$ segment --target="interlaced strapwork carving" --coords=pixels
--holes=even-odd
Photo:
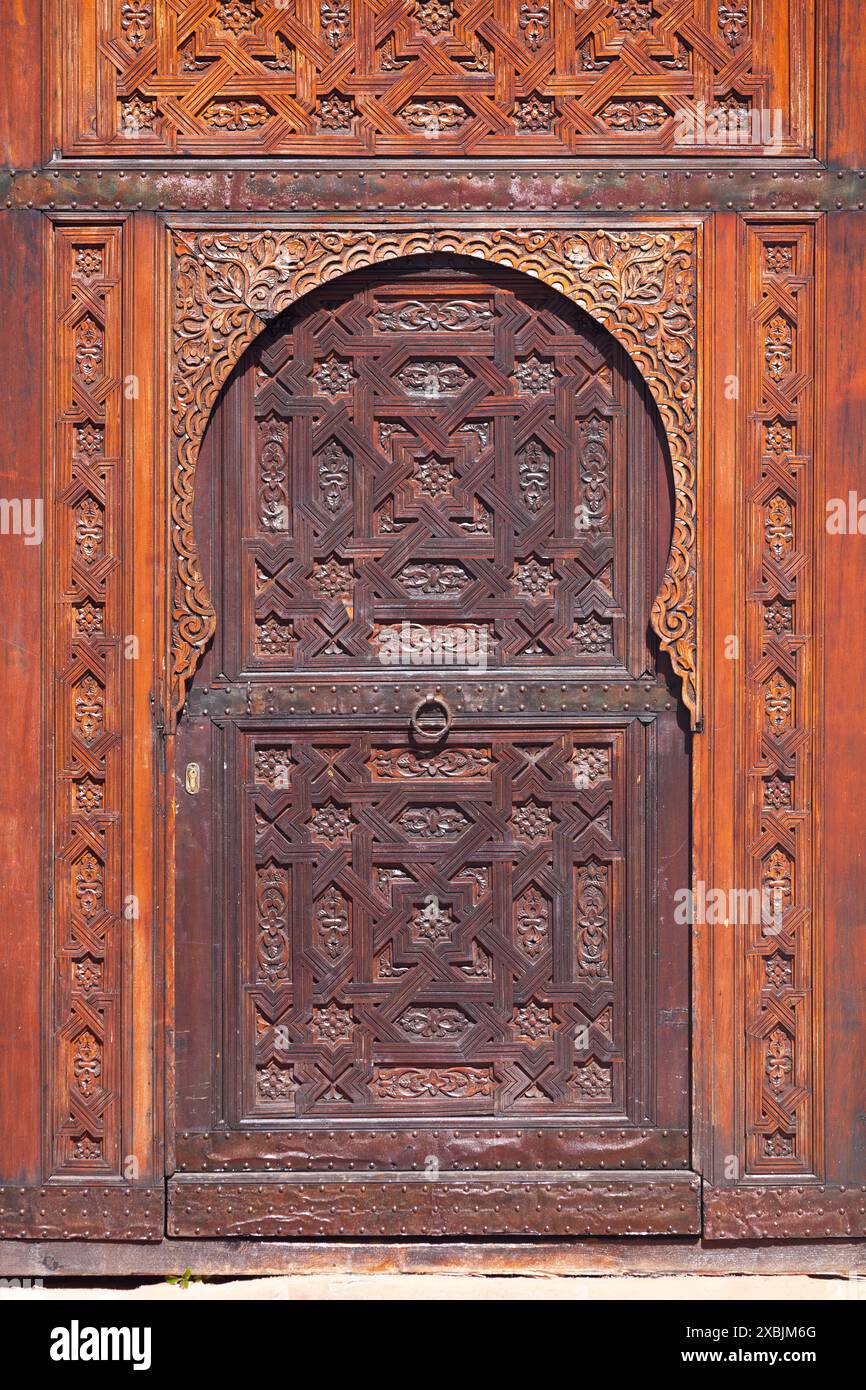
[[[377,735],[296,735],[286,743],[292,762],[291,785],[281,789],[248,778],[240,813],[255,826],[256,879],[242,893],[254,916],[242,965],[244,1050],[253,1112],[316,1117],[451,1112],[554,1115],[625,1105],[625,976],[623,896],[626,761],[622,735],[598,732],[590,736],[609,773],[592,787],[576,788],[574,735],[506,734],[456,751],[456,763],[429,758],[415,777],[386,775],[405,755],[404,735]],[[238,733],[250,771],[261,762],[261,736]],[[288,892],[289,873],[302,886],[301,898]]]
[[[812,227],[772,225],[749,230],[750,277],[756,293],[751,305],[753,381],[750,421],[754,446],[749,498],[754,563],[748,589],[749,742],[745,762],[750,768],[748,846],[751,886],[764,894],[763,921],[748,928],[747,983],[747,1164],[752,1173],[814,1172],[820,1160],[814,1142],[813,910],[812,855],[813,664],[810,647],[813,608],[812,445],[814,233]]]
[[[610,500],[627,489],[627,431],[619,426],[627,403],[627,361],[618,344],[560,296],[515,275],[427,271],[422,276],[347,284],[343,300],[322,293],[305,302],[296,317],[259,341],[244,370],[255,380],[253,407],[258,423],[243,478],[250,493],[237,564],[255,565],[261,578],[242,620],[244,667],[312,669],[452,658],[461,666],[482,658],[486,666],[626,666],[626,554],[622,527],[615,543]],[[285,438],[312,455],[312,472],[297,469],[293,487],[287,484]],[[345,390],[323,388],[322,365],[337,356],[345,365]],[[261,632],[269,624],[292,629],[292,641],[262,649]],[[543,449],[547,460],[543,487],[532,487],[525,462]],[[525,360],[537,361],[530,390],[514,379]],[[474,520],[480,508],[488,518],[486,533],[478,536]]]
[[[388,1163],[390,1127],[422,1122],[487,1127],[503,1116],[540,1156],[547,1126],[580,1145],[583,1116],[640,1131],[641,1146],[682,1112],[683,1095],[657,1065],[660,1030],[628,963],[645,959],[650,976],[669,924],[650,896],[658,848],[684,836],[657,816],[658,795],[686,770],[680,748],[669,754],[677,711],[646,619],[666,556],[672,509],[648,395],[620,343],[559,293],[502,261],[515,242],[495,240],[486,264],[450,253],[395,258],[386,266],[363,266],[297,301],[279,277],[281,237],[250,241],[268,257],[261,284],[273,309],[225,388],[201,470],[196,520],[220,612],[178,733],[180,762],[202,757],[202,800],[183,799],[180,814],[210,817],[210,861],[184,830],[178,901],[205,904],[224,965],[228,1129],[263,1128],[301,1154],[316,1152],[333,1120],[345,1122],[376,1163]],[[623,243],[617,274],[640,305],[691,264],[673,241],[643,233]],[[182,343],[191,345],[202,271],[215,269],[234,309],[251,262],[242,254],[225,282],[208,241],[176,277],[187,308]],[[599,260],[589,274],[603,299],[612,271]],[[579,239],[569,249],[579,259],[600,241]],[[225,885],[226,912],[210,897],[215,880]],[[224,364],[208,359],[209,383]],[[342,256],[342,233],[328,246]]]
[[[378,680],[392,640],[394,662],[467,663],[466,634],[486,634],[485,666],[516,666],[535,682],[545,667],[611,665],[628,672],[627,633],[641,634],[652,592],[628,584],[628,528],[614,524],[615,503],[628,492],[629,364],[617,343],[560,296],[511,272],[473,270],[446,262],[402,275],[365,273],[309,298],[256,342],[233,389],[255,428],[237,431],[246,444],[222,466],[239,475],[241,506],[222,522],[222,591],[228,611],[239,613],[240,668],[285,683],[361,666]],[[247,1084],[255,1114],[370,1115],[467,1107],[469,1113],[568,1112],[625,1105],[625,1040],[610,1020],[624,1017],[622,872],[625,763],[620,736],[483,735],[424,750],[400,735],[302,736],[282,730],[279,742],[243,735],[254,780],[242,812],[255,826],[255,883],[240,887],[254,917],[243,964]],[[538,486],[520,467],[541,448],[548,462]],[[292,632],[292,643],[261,648],[265,628]],[[632,604],[639,621],[627,630],[624,611]],[[581,758],[596,774],[580,781]],[[272,499],[284,508],[276,529]]]
[[[120,666],[125,632],[117,548],[122,534],[119,465],[121,426],[121,291],[122,233],[119,228],[67,227],[54,228],[58,415],[54,430],[55,486],[55,562],[57,566],[55,743],[59,765],[55,794],[53,1057],[52,1171],[67,1174],[111,1175],[122,1172],[119,1049],[121,959],[120,812],[121,807]],[[130,5],[130,20],[144,21],[138,8]]]
[[[754,6],[717,4],[715,0],[659,0],[651,5],[609,0],[530,4],[520,0],[397,0],[386,6],[378,0],[282,0],[228,4],[198,0],[103,0],[95,33],[74,24],[60,56],[72,111],[94,111],[92,125],[72,121],[63,141],[68,149],[119,153],[378,155],[662,154],[676,152],[685,127],[694,131],[690,148],[718,154],[719,148],[695,116],[699,105],[757,112],[793,92],[809,46],[786,0]],[[779,51],[777,37],[791,27],[790,71],[781,56],[776,74],[762,70],[755,54]],[[787,150],[796,147],[798,111],[784,111]],[[745,152],[760,146],[760,135],[745,141]]]

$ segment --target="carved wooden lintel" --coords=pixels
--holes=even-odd
[[[208,420],[219,391],[239,359],[267,323],[307,292],[348,272],[395,258],[440,253],[476,257],[532,275],[567,296],[612,333],[634,360],[655,399],[667,434],[675,489],[674,531],[664,579],[652,611],[652,625],[683,684],[683,695],[696,725],[700,718],[700,684],[696,653],[697,556],[696,515],[696,234],[692,229],[649,230],[407,230],[393,229],[233,231],[173,231],[171,408],[174,439],[172,489],[172,684],[170,716],[177,715],[199,660],[215,629],[215,613],[201,570],[193,526],[196,463]]]

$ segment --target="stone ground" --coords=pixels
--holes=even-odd
[[[563,1277],[559,1276],[503,1277],[476,1275],[362,1275],[343,1274],[286,1276],[192,1283],[186,1289],[158,1280],[129,1287],[72,1281],[40,1289],[1,1289],[0,1300],[44,1300],[80,1298],[98,1300],[149,1301],[249,1300],[266,1301],[372,1300],[395,1301],[497,1301],[554,1300],[558,1301],[741,1300],[866,1301],[866,1279],[805,1276],[718,1276],[708,1275]]]

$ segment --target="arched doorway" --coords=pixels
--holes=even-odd
[[[649,396],[621,346],[579,309],[530,277],[455,257],[433,255],[356,273],[306,296],[249,349],[221,396],[197,467],[195,529],[218,623],[178,725],[176,931],[177,1165],[188,1172],[485,1170],[684,1169],[688,1166],[688,938],[673,918],[674,891],[689,884],[688,740],[677,694],[648,625],[670,545],[673,504],[661,430]]]

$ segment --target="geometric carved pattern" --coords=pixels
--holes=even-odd
[[[173,155],[461,156],[655,155],[676,153],[677,118],[701,104],[747,111],[771,106],[807,85],[800,71],[810,49],[803,19],[778,0],[756,5],[708,0],[598,0],[575,3],[438,0],[335,0],[312,4],[297,0],[212,0],[105,0],[94,25],[76,24],[78,6],[70,5],[60,56],[69,112],[88,112],[91,122],[73,118],[61,138],[66,153],[128,157]],[[780,51],[776,75],[760,70],[758,55],[778,51],[769,41],[790,29],[790,54]],[[725,152],[698,130],[693,149],[715,155]],[[734,152],[757,153],[754,139]],[[781,147],[791,150],[795,130]]]
[[[558,290],[559,266],[573,265],[576,293],[614,302],[621,325],[652,324],[644,338],[657,356],[692,363],[693,344],[675,340],[694,320],[693,238],[674,232],[557,236],[549,276],[522,274],[521,255],[543,268],[548,236],[473,235],[452,247],[426,233],[332,234],[201,232],[175,230],[177,458],[185,460],[210,388],[232,364],[198,476],[195,518],[219,609],[178,730],[180,766],[197,750],[204,763],[200,798],[180,797],[179,818],[211,818],[213,855],[200,853],[207,837],[178,835],[177,903],[201,903],[201,923],[215,945],[214,1000],[221,999],[226,1054],[209,1058],[225,1074],[228,1129],[256,1129],[250,1144],[291,1143],[298,1156],[317,1153],[327,1134],[350,1129],[377,1162],[391,1162],[394,1131],[416,1123],[491,1125],[506,1116],[540,1158],[547,1127],[572,1132],[584,1116],[630,1128],[656,1058],[658,1017],[634,985],[634,961],[653,973],[668,927],[647,901],[651,861],[679,814],[656,820],[657,789],[684,787],[685,748],[674,728],[676,701],[657,673],[647,620],[668,553],[673,507],[650,402],[622,345]],[[661,1075],[658,1113],[678,1117],[685,1092]],[[193,1097],[208,1061],[206,1041],[181,1086]],[[477,673],[460,648],[483,634],[490,640]],[[434,688],[455,729],[433,737]],[[279,488],[280,526],[262,503],[263,481]],[[284,650],[255,641],[269,624],[289,634]],[[686,973],[666,954],[670,1006]],[[690,399],[694,377],[675,370],[670,387]],[[680,307],[663,325],[662,295]],[[197,990],[190,979],[179,992],[190,1008]]]
[[[466,1101],[470,1113],[563,1116],[625,1104],[628,1084],[623,1037],[612,1036],[611,1015],[624,1017],[626,991],[622,878],[627,830],[645,811],[640,796],[625,797],[627,766],[622,731],[592,730],[612,772],[603,786],[576,790],[572,773],[574,735],[534,730],[495,734],[485,776],[460,781],[460,818],[449,807],[455,784],[432,766],[427,777],[394,782],[373,775],[376,748],[405,749],[405,734],[352,732],[291,735],[293,773],[290,789],[248,782],[236,790],[245,824],[255,826],[255,879],[242,864],[240,896],[256,920],[241,949],[242,1062],[252,1115],[360,1118],[435,1113]],[[529,843],[508,817],[512,804],[549,812]],[[239,730],[242,764],[254,767],[262,735]],[[346,828],[337,839],[323,841],[313,829],[322,810]],[[431,837],[431,807],[443,817],[448,833]],[[510,933],[498,916],[506,899],[513,905]],[[289,891],[290,877],[303,886],[301,897]]]
[[[628,409],[627,360],[616,342],[562,298],[534,281],[498,270],[455,270],[442,267],[409,276],[358,277],[342,299],[316,292],[252,346],[246,373],[254,378],[255,455],[244,470],[243,534],[226,523],[226,585],[253,563],[261,576],[250,599],[239,596],[241,647],[251,668],[258,666],[255,642],[265,624],[291,625],[295,640],[281,653],[284,671],[377,666],[393,644],[432,660],[436,645],[458,657],[466,633],[485,638],[487,667],[627,664],[623,579],[629,569],[622,527],[574,525],[579,493],[571,496],[569,480],[580,472],[582,423],[605,430],[604,492],[622,495],[626,486],[628,429],[610,427]],[[273,477],[271,443],[278,430],[302,440],[313,409],[316,421],[308,443],[315,464],[309,477],[297,469],[279,537],[257,506],[263,471]],[[544,507],[517,489],[513,456],[531,439],[543,439],[552,461]],[[557,368],[542,399],[531,402],[515,387],[510,362],[532,344]],[[354,365],[344,394],[332,400],[308,392],[312,366],[331,344]],[[347,457],[336,510],[318,488],[321,454],[335,444]],[[488,518],[486,535],[477,535],[473,518],[482,507]],[[447,833],[448,821],[438,812],[430,833]],[[617,576],[614,595],[601,578],[609,569]],[[638,605],[644,613],[655,595],[644,592]],[[399,334],[383,325],[409,323]],[[371,517],[367,522],[363,500],[369,493]]]
[[[666,429],[674,480],[674,529],[666,572],[652,609],[652,624],[682,681],[685,701],[696,719],[700,702],[695,654],[696,535],[695,236],[691,231],[471,232],[328,231],[324,232],[175,232],[172,407],[176,447],[172,507],[176,567],[172,607],[173,685],[171,717],[175,716],[203,649],[214,632],[215,612],[202,575],[192,523],[196,462],[207,421],[219,390],[245,350],[270,320],[309,290],[344,273],[390,257],[443,252],[474,255],[530,274],[564,293],[610,331],[629,352],[651,389]],[[346,502],[351,484],[347,449],[336,440],[323,444],[323,503],[337,515]],[[432,373],[413,370],[399,390],[420,403],[451,399],[449,383]],[[518,488],[530,509],[544,510],[544,460],[522,454],[524,472]],[[598,632],[598,620],[589,615],[579,636],[584,651],[609,649],[609,637]],[[533,371],[512,382],[511,390],[534,391],[550,374]],[[489,522],[481,511],[466,524],[480,532]],[[443,471],[427,461],[425,471],[448,486]],[[533,409],[550,398],[544,393],[524,396]],[[383,508],[382,530],[401,524]]]
[[[121,231],[120,227],[54,227],[54,281],[56,301],[55,544],[58,601],[55,632],[57,778],[55,795],[54,970],[53,980],[54,1068],[51,1169],[54,1173],[111,1175],[121,1172],[120,1060],[118,1050],[121,962],[119,799],[121,793],[118,683],[124,630],[117,546],[121,533],[119,463],[121,423]]]
[[[811,869],[813,829],[811,822],[815,681],[812,651],[814,568],[812,434],[813,402],[814,228],[778,223],[748,229],[752,381],[748,413],[753,449],[747,494],[752,535],[748,553],[753,558],[746,589],[748,765],[747,886],[764,892],[764,921],[748,925],[746,1016],[746,1171],[754,1174],[815,1172],[821,1158],[813,1143],[816,1123],[814,1002],[814,908]]]

